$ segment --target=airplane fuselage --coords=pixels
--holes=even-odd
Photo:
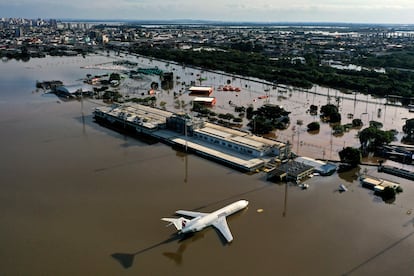
[[[235,202],[220,209],[204,216],[198,217],[190,221],[182,228],[180,232],[183,233],[195,232],[200,231],[205,228],[211,225],[217,221],[222,217],[226,217],[235,213],[247,207],[248,201],[244,200],[240,200]]]
[[[183,234],[187,233],[200,231],[205,228],[211,226],[215,227],[221,234],[227,242],[231,242],[233,239],[231,232],[227,224],[226,217],[235,213],[247,207],[249,201],[245,200],[240,200],[211,213],[206,213],[193,211],[179,210],[175,213],[188,217],[192,217],[194,219],[188,219],[183,217],[175,218],[163,218],[160,220],[166,221],[175,226],[179,233]]]

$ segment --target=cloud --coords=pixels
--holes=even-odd
[[[308,0],[211,0],[204,1],[184,0],[70,0],[0,0],[0,16],[6,17],[79,18],[104,19],[204,19],[238,21],[332,21],[359,22],[414,23],[414,1],[410,0]]]

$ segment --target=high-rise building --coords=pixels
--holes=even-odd
[[[19,27],[15,29],[15,37],[20,37],[24,36],[24,32],[23,27]]]

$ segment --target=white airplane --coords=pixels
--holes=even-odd
[[[248,201],[244,200],[240,200],[211,213],[205,213],[189,211],[181,210],[176,211],[175,213],[186,216],[194,218],[190,220],[182,217],[178,218],[164,218],[160,219],[171,223],[166,226],[173,224],[177,229],[178,233],[182,234],[200,231],[205,228],[209,226],[213,226],[220,231],[220,232],[226,240],[227,242],[231,242],[234,239],[227,224],[226,217],[239,211],[247,207]]]

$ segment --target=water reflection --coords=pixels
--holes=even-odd
[[[189,245],[199,240],[204,238],[205,234],[204,233],[209,229],[213,228],[218,236],[223,246],[227,246],[230,245],[222,235],[219,231],[212,227],[209,227],[199,232],[182,234],[178,233],[174,234],[169,238],[163,241],[154,244],[150,246],[132,253],[115,253],[111,254],[111,257],[118,261],[122,266],[126,269],[130,268],[133,264],[135,257],[141,254],[143,254],[151,250],[159,247],[163,245],[177,241],[178,247],[175,252],[163,252],[162,254],[166,257],[174,261],[175,265],[181,265],[183,262],[183,255]],[[247,212],[247,208],[238,212],[227,218],[228,223],[237,218],[241,216]]]
[[[357,167],[347,171],[338,173],[339,178],[347,182],[348,183],[353,183],[358,179],[360,172],[361,169],[358,165]]]
[[[118,261],[125,269],[129,268],[133,265],[134,259],[137,256],[144,253],[163,245],[167,244],[181,239],[184,238],[178,235],[175,235],[171,237],[170,238],[155,244],[145,248],[137,251],[133,253],[115,253],[111,254],[111,257]]]
[[[204,234],[202,232],[198,232],[193,234],[189,234],[186,238],[179,241],[179,246],[175,252],[163,252],[162,254],[166,257],[172,260],[173,260],[176,265],[181,265],[183,262],[183,255],[188,245],[196,241],[204,238]]]
[[[283,217],[286,217],[287,215],[287,207],[288,191],[288,187],[289,185],[287,181],[285,184],[284,200],[284,206],[282,214]]]

